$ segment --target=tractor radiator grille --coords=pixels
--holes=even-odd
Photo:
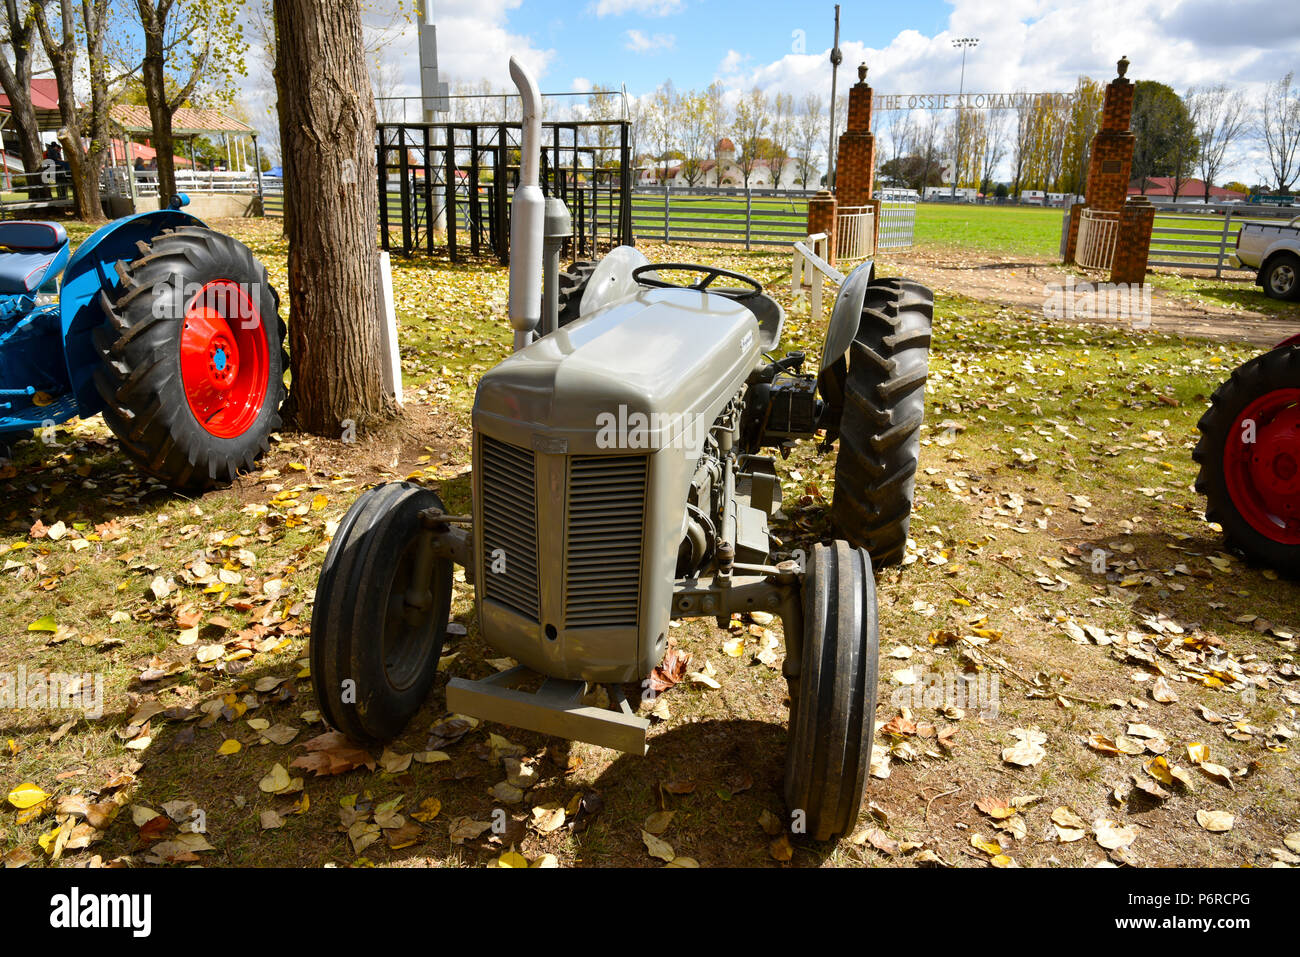
[[[534,453],[482,435],[480,448],[483,467],[482,498],[483,519],[484,595],[536,622],[539,615]],[[504,558],[504,571],[493,573],[496,549],[502,550],[498,557]]]
[[[641,560],[646,491],[646,456],[576,456],[570,461],[566,553],[565,627],[635,627],[638,622]]]

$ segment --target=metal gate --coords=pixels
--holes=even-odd
[[[910,248],[914,243],[914,234],[918,195],[916,191],[908,189],[882,189],[880,193],[880,221],[876,244],[877,249]]]
[[[1075,261],[1080,267],[1103,270],[1110,269],[1112,265],[1118,233],[1119,212],[1099,210],[1085,208],[1081,211]]]
[[[869,205],[859,207],[842,207],[837,214],[837,244],[836,256],[839,261],[866,259],[874,254],[874,211]]]

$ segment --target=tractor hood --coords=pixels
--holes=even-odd
[[[706,430],[726,402],[740,389],[759,357],[758,324],[750,309],[728,297],[686,289],[645,289],[570,324],[518,351],[485,374],[478,385],[473,414],[474,428],[540,452],[597,454],[606,451],[664,448],[681,440],[685,430]]]

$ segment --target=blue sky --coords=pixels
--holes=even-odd
[[[527,31],[538,46],[555,51],[544,78],[546,89],[568,89],[577,78],[603,83],[625,83],[633,93],[649,91],[671,76],[678,89],[702,88],[718,77],[729,52],[736,51],[752,66],[771,63],[795,51],[801,38],[805,51],[829,50],[833,35],[833,3],[812,4],[777,0],[757,0],[741,3],[718,0],[683,0],[677,12],[657,17],[635,9],[622,14],[600,14],[597,4],[566,3],[559,0],[530,0],[510,15],[512,25],[538,24],[541,28]],[[951,8],[939,0],[921,0],[909,3],[850,3],[841,5],[841,40],[882,47],[906,28],[934,34],[945,29]]]
[[[1292,0],[876,0],[842,3],[841,42],[845,58],[840,80],[852,83],[856,64],[865,59],[877,93],[956,92],[962,60],[950,41],[972,35],[982,40],[968,57],[964,89],[978,92],[1069,91],[1080,74],[1109,81],[1122,54],[1131,59],[1130,79],[1159,79],[1182,93],[1192,85],[1225,82],[1254,106],[1265,83],[1300,65],[1300,4]],[[543,92],[585,90],[593,83],[626,84],[630,96],[645,96],[670,77],[678,90],[701,89],[719,79],[733,99],[754,86],[773,92],[829,94],[833,3],[782,0],[433,0],[444,78],[508,86],[507,57],[516,54],[538,74]],[[392,34],[382,54],[400,79],[400,95],[418,94],[416,29]],[[275,101],[268,71],[254,69],[245,84],[244,97],[269,128],[274,122],[265,107]],[[1232,164],[1232,174],[1253,183],[1262,171],[1260,159],[1245,148]],[[391,20],[389,0],[370,2],[371,20]]]

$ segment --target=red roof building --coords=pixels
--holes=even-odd
[[[1146,182],[1146,190],[1142,189],[1142,182],[1135,180],[1129,186],[1128,195],[1143,195],[1155,199],[1174,200],[1174,177],[1151,177]],[[1199,179],[1186,179],[1179,185],[1177,202],[1200,201],[1205,200],[1205,183]],[[1247,194],[1211,185],[1209,192],[1210,201],[1215,202],[1246,201]]]

